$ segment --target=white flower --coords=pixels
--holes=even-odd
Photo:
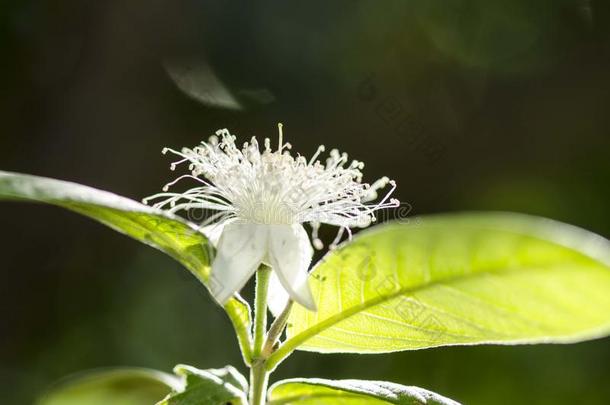
[[[347,154],[332,150],[324,165],[317,159],[325,147],[321,146],[309,161],[298,154],[295,158],[289,153],[290,143],[283,144],[280,123],[279,148],[272,152],[269,139],[265,139],[263,151],[254,137],[240,149],[235,144],[235,137],[225,129],[217,131],[209,140],[191,149],[184,148],[180,151],[164,148],[182,158],[170,166],[173,171],[178,164],[189,162],[190,174],[181,176],[164,187],[163,191],[144,200],[158,200],[153,206],[174,212],[182,210],[203,209],[212,213],[203,223],[204,231],[212,240],[217,239],[217,253],[212,265],[212,295],[222,305],[235,293],[239,291],[262,263],[270,265],[274,271],[270,292],[270,307],[275,314],[286,299],[285,292],[295,301],[314,311],[316,307],[307,283],[308,269],[314,252],[302,223],[309,223],[312,227],[313,245],[322,248],[317,232],[321,223],[339,226],[339,231],[331,247],[335,246],[346,230],[351,237],[350,227],[365,227],[376,220],[374,212],[379,209],[397,206],[399,201],[389,198],[396,184],[385,177],[370,185],[361,182],[363,163],[356,161],[348,162]],[[199,186],[180,193],[169,192],[169,187],[185,177],[200,182]],[[379,203],[368,203],[377,198],[377,191],[389,183],[392,187]]]

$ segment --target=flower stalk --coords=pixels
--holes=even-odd
[[[261,356],[266,336],[267,314],[267,299],[271,269],[269,266],[261,265],[256,273],[256,279],[254,313],[254,338],[252,350],[252,362],[250,372],[250,386],[249,401],[250,405],[264,405],[265,401],[269,375],[265,364],[266,358]]]
[[[267,297],[271,272],[271,268],[265,265],[261,265],[257,271],[256,276],[255,303],[255,317],[254,332],[253,355],[253,359],[255,360],[260,357],[266,333],[267,317]]]

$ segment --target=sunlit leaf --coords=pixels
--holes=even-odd
[[[162,399],[173,389],[178,389],[181,382],[174,376],[153,370],[134,368],[126,368],[124,369],[101,370],[85,372],[65,380],[50,389],[36,404],[41,405],[150,405]]]
[[[5,172],[0,172],[0,199],[12,199],[46,203],[63,207],[94,219],[118,231],[167,253],[183,264],[199,278],[202,282],[206,282],[209,275],[209,266],[211,250],[207,238],[192,225],[179,218],[118,195],[78,184],[36,176]]]
[[[215,280],[208,280],[210,271],[210,263],[214,250],[206,237],[192,224],[178,217],[115,194],[74,183],[41,177],[0,171],[0,200],[16,200],[45,203],[63,207],[94,219],[120,232],[166,253],[181,263],[188,269],[204,284],[213,283]],[[245,340],[251,322],[249,306],[236,295],[224,306],[235,326],[241,333],[240,343]]]
[[[200,370],[190,366],[180,365],[175,367],[174,372],[183,377],[184,386],[175,391],[157,405],[225,405],[229,404],[234,405],[247,405],[246,395],[248,387],[245,379],[235,368],[228,366],[223,369]]]
[[[416,349],[446,345],[544,343],[569,343],[600,337],[610,334],[610,242],[599,236],[575,227],[544,219],[524,215],[503,213],[445,215],[425,217],[407,224],[382,225],[362,234],[326,256],[314,269],[310,283],[319,308],[316,314],[296,306],[289,318],[287,343],[271,358],[270,365],[295,348],[321,352],[350,352],[369,353]]]
[[[309,404],[314,405],[335,404],[344,405],[381,405],[385,404],[408,405],[460,405],[456,402],[421,388],[380,381],[350,380],[298,379],[291,379],[278,382],[269,389],[269,405],[305,405]]]

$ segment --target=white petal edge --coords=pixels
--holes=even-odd
[[[229,222],[225,223],[217,223],[205,226],[201,228],[201,232],[205,235],[213,246],[217,248],[221,236],[223,231],[226,224],[231,223]]]
[[[273,316],[277,318],[279,316],[286,306],[290,297],[288,293],[282,285],[277,274],[273,271],[270,278],[268,290],[268,305],[269,309]]]
[[[294,301],[313,311],[317,311],[308,283],[308,270],[313,254],[313,250],[306,231],[301,224],[294,224],[292,225],[268,225],[269,229],[269,236],[268,259],[281,284]]]
[[[241,290],[260,265],[267,252],[269,230],[267,225],[240,223],[236,222],[225,225],[219,240],[217,252],[212,265],[210,280],[210,287],[212,295],[223,306],[233,294]]]

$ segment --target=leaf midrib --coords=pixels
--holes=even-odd
[[[487,274],[506,274],[522,272],[522,268],[503,268],[487,270],[449,277],[431,282],[425,285],[401,288],[394,292],[386,295],[377,297],[360,304],[355,305],[328,318],[307,329],[302,331],[288,339],[277,351],[272,354],[268,360],[269,366],[271,369],[288,354],[294,350],[303,343],[323,331],[367,309],[405,294],[420,292],[436,286],[449,285],[453,283],[481,276]],[[590,257],[584,255],[582,256],[599,265],[606,267],[604,264]],[[534,269],[540,269],[540,267]]]
[[[340,398],[345,399],[350,398],[359,399],[364,396],[381,401],[392,404],[394,402],[388,402],[387,400],[378,398],[370,395],[355,393],[347,391],[344,391],[344,393],[320,393],[316,394],[296,395],[279,400],[275,400],[269,401],[268,405],[278,405],[289,404],[294,401],[303,400],[319,399],[328,398]],[[329,386],[324,388],[330,388]]]

